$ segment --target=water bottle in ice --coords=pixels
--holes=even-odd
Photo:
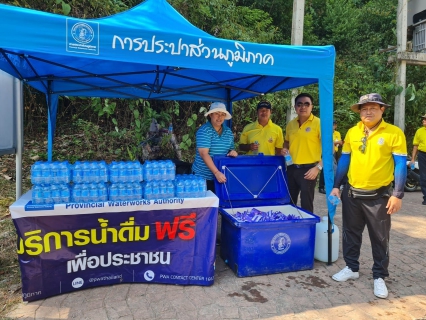
[[[287,166],[289,166],[293,164],[293,161],[291,156],[290,153],[287,153],[285,156],[285,161]]]
[[[33,185],[37,185],[42,183],[42,174],[41,165],[41,161],[36,161],[31,167],[31,181]]]

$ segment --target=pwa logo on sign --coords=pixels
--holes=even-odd
[[[75,278],[72,282],[72,286],[75,288],[79,288],[83,286],[84,282],[85,281],[81,278]]]

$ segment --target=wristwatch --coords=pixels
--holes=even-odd
[[[320,164],[317,164],[316,167],[321,171],[323,168]]]

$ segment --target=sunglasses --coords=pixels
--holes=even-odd
[[[301,107],[305,107],[307,108],[312,104],[308,102],[303,103],[301,102],[300,102],[296,104],[296,107],[301,108]]]
[[[361,151],[361,153],[365,154],[365,152],[367,144],[367,137],[362,137],[364,138],[361,138],[362,145],[359,146],[359,151]]]

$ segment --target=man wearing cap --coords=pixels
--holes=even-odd
[[[278,125],[274,124],[270,118],[271,116],[271,104],[267,101],[260,101],[257,106],[257,121],[251,123],[245,126],[242,132],[239,143],[239,150],[242,151],[247,152],[248,155],[252,154],[262,153],[265,155],[280,155],[283,144],[283,134],[282,130]]]
[[[401,207],[407,170],[406,165],[406,156],[407,152],[405,136],[401,129],[391,124],[386,123],[382,118],[385,108],[390,106],[383,102],[382,97],[376,93],[371,93],[363,96],[350,108],[355,112],[360,114],[361,121],[347,132],[338,165],[333,188],[330,194],[340,197],[339,187],[344,176],[348,174],[348,182],[345,186],[342,193],[342,218],[343,223],[342,238],[343,256],[347,266],[331,277],[336,281],[340,282],[359,278],[359,259],[362,240],[362,234],[366,224],[369,233],[374,263],[372,269],[374,281],[374,295],[380,298],[387,298],[388,292],[384,279],[389,276],[388,268],[389,264],[389,238],[391,223],[391,214],[396,213]],[[393,179],[396,183],[392,191],[392,183]]]
[[[282,152],[283,155],[290,154],[294,163],[287,168],[288,185],[290,196],[294,204],[297,204],[299,193],[301,200],[301,207],[309,212],[313,212],[313,203],[317,178],[322,169],[320,119],[312,114],[313,104],[313,98],[310,94],[302,93],[295,98],[295,110],[298,116],[287,124],[284,145]]]
[[[423,127],[419,128],[416,132],[413,141],[413,148],[412,155],[411,164],[415,163],[416,156],[418,156],[418,162],[420,174],[420,183],[421,189],[423,196],[423,200],[422,205],[426,205],[426,114],[421,116]]]

